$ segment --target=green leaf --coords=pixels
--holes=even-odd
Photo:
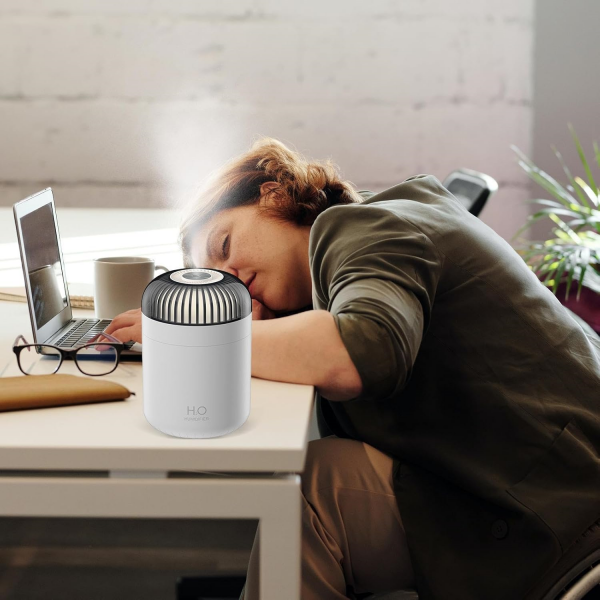
[[[561,153],[553,146],[551,146],[561,165],[571,184],[573,191],[577,194],[580,199],[582,203],[589,207],[589,205],[585,197],[577,187],[575,184],[575,181],[571,173],[563,159]]]
[[[548,285],[548,287],[553,286],[553,283],[549,283],[555,279],[555,275],[558,269],[558,267],[553,269],[548,269],[548,271],[543,281],[544,284]]]
[[[568,209],[564,208],[548,208],[546,209],[542,209],[533,214],[559,214],[571,217],[571,218],[580,217],[581,213],[574,212]]]
[[[573,264],[572,264],[571,268],[569,271],[567,282],[566,290],[565,299],[568,300],[570,288],[571,288],[572,282],[577,264],[577,263]]]
[[[585,275],[584,282],[584,286],[596,292],[596,293],[600,293],[600,277],[593,268],[592,269],[588,269]]]
[[[543,218],[547,217],[546,213],[536,217],[535,215],[531,215],[527,217],[525,224],[521,226],[513,236],[510,241],[512,241],[521,233],[525,230],[531,227],[533,223]]]
[[[524,256],[525,261],[535,274],[547,272],[549,263],[550,264],[555,261],[555,256],[551,253],[542,253],[543,249],[539,244],[535,243],[530,245],[528,249],[525,251]]]
[[[578,288],[576,298],[577,302],[580,298],[580,294],[586,270],[588,265],[584,264],[580,273]]]
[[[583,219],[575,219],[570,221],[569,224],[573,229],[576,225],[580,228],[584,226],[593,226],[600,231],[598,225],[600,222],[600,217],[588,217]],[[581,232],[584,233],[589,233],[587,232]]]
[[[560,229],[554,229],[553,232],[557,239],[560,243],[567,244],[572,242],[572,240],[568,234]]]
[[[564,232],[577,244],[579,244],[581,240],[578,234],[577,234],[561,219],[553,213],[548,215],[549,218],[560,227],[560,229]]]
[[[529,199],[524,201],[524,203],[529,204],[533,204],[538,203],[542,205],[550,206],[563,207],[565,203],[554,201],[555,200],[539,199]],[[580,205],[575,205],[578,206]]]
[[[527,201],[530,203],[536,203],[545,206],[554,206],[558,207],[562,209],[571,211],[574,216],[589,215],[600,215],[600,210],[590,207],[584,206],[580,204],[573,204],[565,205],[563,202],[559,203],[553,200],[539,199]]]
[[[519,163],[529,177],[551,195],[552,199],[539,198],[527,201],[528,204],[537,204],[539,208],[532,211],[521,228],[513,235],[513,240],[518,238],[524,245],[516,250],[528,266],[540,280],[556,294],[562,281],[566,280],[566,299],[572,291],[574,281],[578,281],[577,296],[579,300],[582,286],[600,292],[600,195],[581,146],[572,126],[569,124],[582,163],[586,172],[589,183],[579,176],[574,177],[557,150],[553,148],[569,181],[565,187],[539,168],[515,146],[511,146],[520,158]],[[518,236],[538,220],[548,218],[555,224],[550,239],[538,241],[530,241]],[[600,167],[600,149],[594,141],[595,158]]]
[[[553,293],[556,294],[558,287],[561,282],[561,279],[566,267],[569,262],[566,258],[561,261],[556,273],[555,282],[553,289]]]
[[[529,264],[530,267],[536,276],[538,276],[538,273],[543,273],[544,271],[543,267],[544,267],[546,261],[543,258],[541,261],[537,263]]]
[[[515,146],[510,147],[523,159],[517,162],[523,168],[530,178],[559,200],[563,205],[574,204],[579,204],[575,198],[565,190],[563,186],[546,173],[540,169]]]
[[[589,265],[591,256],[591,251],[590,249],[586,247],[582,247],[580,250],[580,254],[581,260],[584,264]]]
[[[532,165],[534,165],[533,164],[532,160],[527,157],[518,147],[514,145],[510,145],[510,147],[523,161]]]
[[[569,123],[568,126],[571,132],[576,145],[579,156],[581,161],[583,165],[591,187],[595,194],[598,195],[598,188],[595,182],[591,171],[586,158],[582,147],[571,123]]]
[[[581,187],[585,192],[596,207],[598,206],[598,195],[593,193],[593,191],[587,184],[584,180],[577,176],[575,180]]]
[[[552,195],[562,204],[566,206],[573,204],[578,204],[576,198],[574,197],[557,182],[542,171],[538,170],[529,170],[525,169],[530,178]]]

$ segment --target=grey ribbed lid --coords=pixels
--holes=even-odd
[[[142,313],[152,319],[166,323],[188,325],[206,325],[227,323],[241,319],[251,314],[252,308],[252,300],[248,289],[240,279],[224,271],[202,268],[188,268],[163,273],[150,282],[146,288],[142,297]]]

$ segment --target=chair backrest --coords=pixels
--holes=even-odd
[[[491,195],[498,190],[498,185],[495,179],[483,173],[465,168],[461,168],[454,171],[449,174],[442,183],[444,187],[462,203],[473,215],[478,216]]]

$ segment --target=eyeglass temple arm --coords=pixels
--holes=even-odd
[[[25,345],[28,345],[28,343],[26,339],[25,339],[23,335],[19,335],[15,340],[13,344],[13,346],[17,346],[19,341],[22,340]]]

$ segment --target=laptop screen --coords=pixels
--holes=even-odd
[[[49,203],[28,214],[23,216],[20,220],[24,249],[27,261],[29,282],[32,294],[36,324],[38,330],[67,307],[66,291],[60,258],[55,222],[51,204]]]

